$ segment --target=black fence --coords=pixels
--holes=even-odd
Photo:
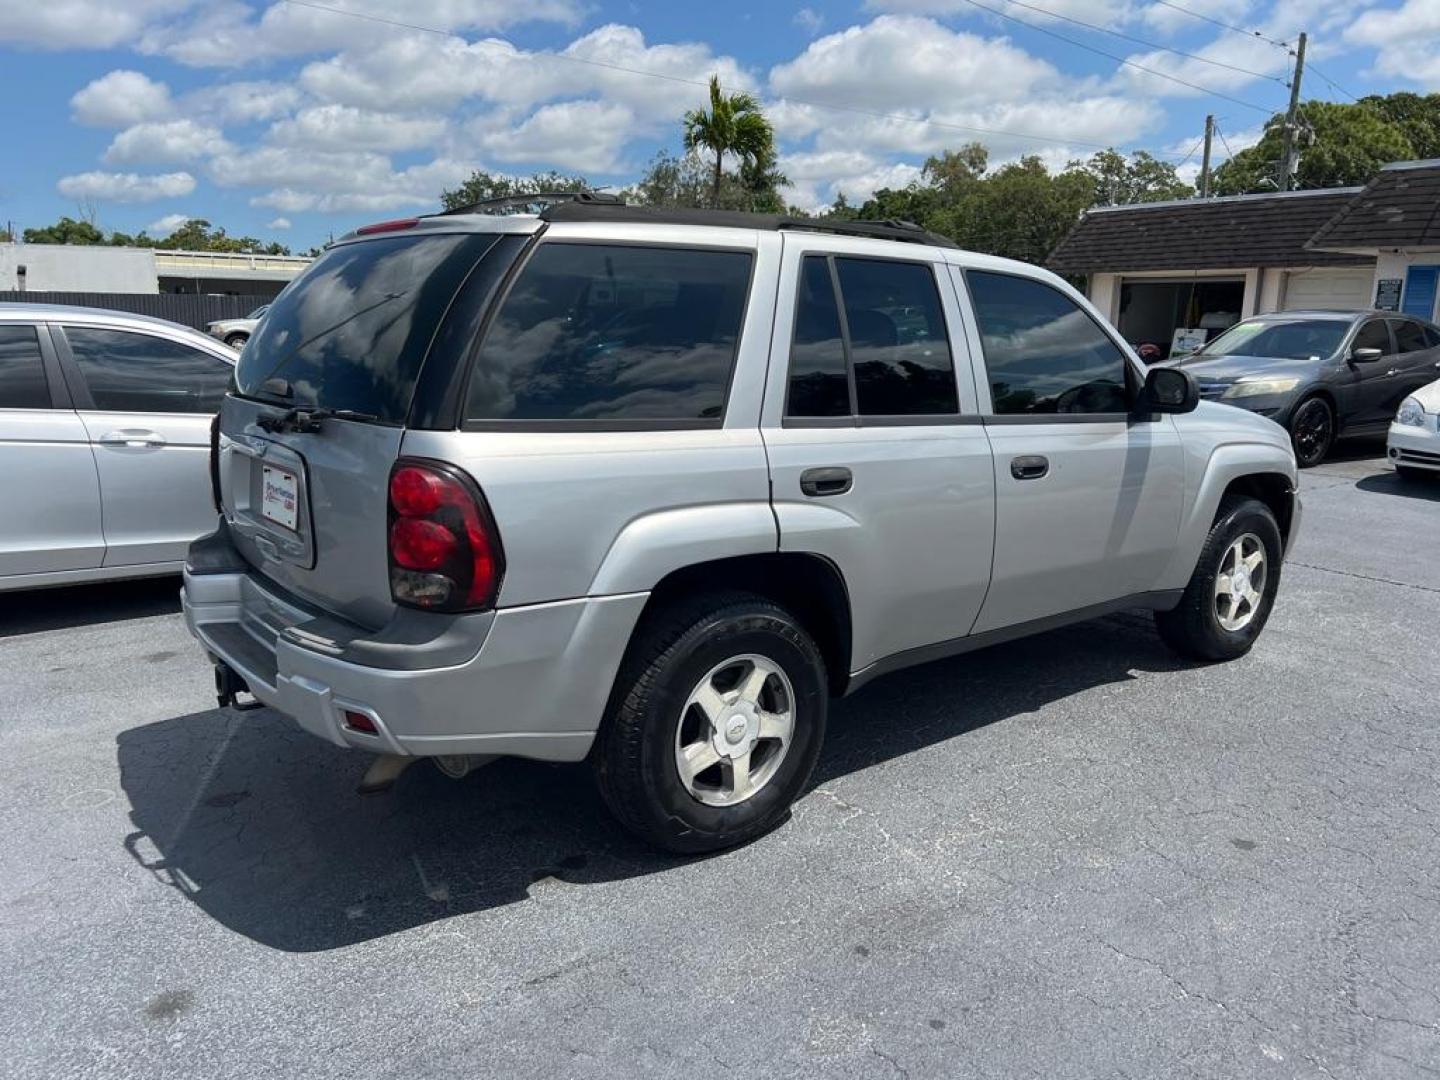
[[[218,319],[241,318],[274,298],[270,296],[207,295],[163,293],[145,294],[72,292],[0,291],[0,302],[19,302],[38,304],[72,305],[113,310],[156,317],[203,330],[207,323]]]

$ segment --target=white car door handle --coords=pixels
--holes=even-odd
[[[105,433],[98,441],[103,446],[138,448],[157,448],[166,445],[166,440],[159,433],[146,429],[122,429]]]

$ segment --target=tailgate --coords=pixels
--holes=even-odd
[[[390,469],[400,450],[401,427],[335,420],[325,420],[323,433],[267,433],[254,422],[260,415],[280,415],[282,409],[228,396],[221,412],[219,471],[223,509],[240,552],[266,577],[300,597],[364,626],[381,627],[392,613],[386,542],[387,518],[386,487]]]

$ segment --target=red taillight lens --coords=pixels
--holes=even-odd
[[[397,464],[389,484],[389,547],[392,593],[395,602],[431,610],[458,611],[484,609],[493,605],[503,572],[503,560],[498,535],[483,498],[473,481],[461,471],[440,463],[404,461]]]
[[[344,710],[343,714],[346,726],[353,730],[366,734],[378,734],[375,722],[368,716],[355,710]]]
[[[456,537],[444,526],[434,521],[420,518],[401,517],[391,526],[390,549],[394,561],[403,567],[416,570],[437,570],[444,566],[457,550]]]

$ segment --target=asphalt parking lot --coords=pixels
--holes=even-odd
[[[15,1077],[853,1076],[858,1077],[1419,1077],[1440,1072],[1440,709],[1440,485],[1403,485],[1375,458],[1354,455],[1304,475],[1305,534],[1287,566],[1277,611],[1255,652],[1235,664],[1195,668],[1170,657],[1140,614],[1119,616],[880,680],[837,707],[813,788],[784,827],[742,850],[691,862],[653,855],[611,825],[583,769],[503,761],[456,783],[417,767],[386,797],[353,795],[364,761],[296,731],[272,712],[218,713],[205,665],[182,627],[172,581],[0,598],[0,1072]]]

